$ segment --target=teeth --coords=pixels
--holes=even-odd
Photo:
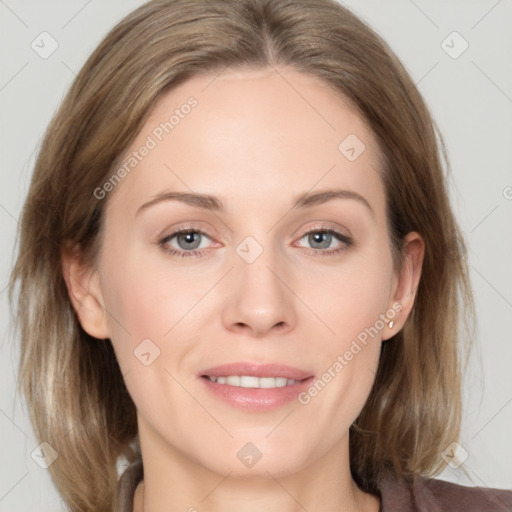
[[[239,377],[239,383],[237,384],[232,384],[233,385],[238,385],[242,387],[260,387],[260,380],[258,377],[254,376],[243,376]],[[231,384],[231,382],[230,383],[228,379],[228,384]]]
[[[255,376],[206,376],[211,381],[220,384],[226,384],[237,387],[252,388],[275,388],[287,386],[295,384],[297,381],[293,379],[288,379],[284,377],[263,377],[259,378]]]
[[[228,376],[226,379],[226,384],[233,386],[238,386],[242,385],[240,383],[241,378],[238,376]]]

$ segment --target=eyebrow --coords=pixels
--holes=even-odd
[[[224,212],[225,208],[222,202],[218,197],[208,194],[185,192],[169,191],[158,194],[151,200],[140,206],[136,214],[137,215],[142,211],[164,201],[179,201],[191,206],[219,212]],[[319,205],[335,199],[348,199],[355,200],[364,205],[368,210],[373,218],[375,217],[375,212],[366,198],[354,191],[342,189],[328,189],[315,192],[307,192],[302,194],[295,198],[290,209],[302,209]]]

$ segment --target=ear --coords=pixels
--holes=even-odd
[[[393,320],[393,325],[391,329],[387,323],[384,329],[382,339],[384,340],[389,338],[401,330],[409,315],[414,303],[419,282],[421,275],[425,245],[422,237],[416,232],[409,232],[404,239],[403,252],[403,264],[397,276],[395,277],[392,292],[393,299],[390,307],[397,312]],[[396,308],[399,303],[400,309]]]
[[[97,271],[83,261],[83,254],[78,246],[70,246],[69,244],[64,246],[61,253],[62,257],[62,269],[69,296],[73,306],[79,318],[80,323],[83,329],[91,336],[100,339],[104,339],[109,338],[109,334],[104,304],[99,282],[99,277]]]

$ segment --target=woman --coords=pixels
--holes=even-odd
[[[349,11],[332,0],[156,1],[148,2],[121,21],[90,56],[49,127],[39,155],[21,221],[20,247],[10,290],[19,285],[18,311],[22,342],[21,377],[38,438],[59,455],[48,468],[64,500],[72,511],[245,510],[403,511],[410,510],[511,510],[511,491],[464,487],[432,479],[456,453],[460,422],[460,374],[458,318],[470,319],[472,306],[464,242],[449,204],[433,121],[415,85],[384,41]],[[118,463],[128,465],[118,482]]]

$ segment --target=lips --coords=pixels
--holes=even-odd
[[[262,364],[238,362],[209,368],[200,372],[198,376],[208,392],[230,406],[248,412],[264,412],[281,407],[291,402],[310,385],[314,378],[313,373],[307,371],[281,364]]]

